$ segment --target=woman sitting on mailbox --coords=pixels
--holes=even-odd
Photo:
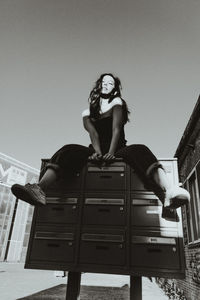
[[[14,184],[11,189],[13,193],[16,197],[33,205],[46,205],[45,191],[51,184],[59,178],[65,176],[70,173],[76,172],[82,168],[88,159],[98,162],[101,161],[108,163],[112,161],[116,158],[121,158],[132,167],[134,168],[147,187],[152,189],[159,198],[163,205],[162,217],[168,220],[176,220],[176,208],[188,203],[190,199],[189,193],[184,189],[178,186],[171,185],[162,166],[154,155],[145,145],[137,144],[126,146],[124,127],[128,120],[129,111],[125,101],[121,98],[121,84],[118,78],[109,73],[101,75],[90,93],[89,100],[89,108],[82,112],[84,128],[88,131],[92,143],[87,147],[81,145],[73,144],[65,145],[53,155],[46,167],[46,171],[40,180],[38,184],[27,184],[24,186],[18,184]]]

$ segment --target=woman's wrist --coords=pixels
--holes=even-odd
[[[115,155],[115,151],[111,149],[107,152],[110,153],[108,154]]]
[[[100,149],[95,149],[94,147],[95,153],[99,154],[97,155],[102,155],[102,154]]]

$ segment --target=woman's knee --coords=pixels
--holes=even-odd
[[[128,146],[127,145],[127,150],[130,154],[130,152],[135,153],[140,153],[151,152],[151,151],[146,145],[142,144],[133,144]]]
[[[149,149],[146,145],[142,144],[133,144],[129,146],[132,148],[139,149]]]
[[[70,155],[75,155],[75,156],[83,154],[88,155],[86,154],[90,155],[92,152],[92,150],[88,147],[82,145],[76,144],[67,144],[65,145],[54,154],[58,154],[63,156],[64,154],[64,156],[68,155],[72,156]]]
[[[60,150],[71,151],[75,151],[82,150],[86,148],[88,148],[82,145],[76,144],[67,144],[63,146]]]
[[[77,144],[69,144],[65,145],[54,154],[50,160],[51,163],[61,164],[65,161],[69,162],[70,161],[75,159],[77,160],[81,159],[86,158],[91,155],[92,151],[89,147],[84,146]]]

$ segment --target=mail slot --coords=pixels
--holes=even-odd
[[[122,266],[125,264],[126,260],[125,236],[121,234],[113,234],[87,233],[83,233],[81,237],[80,254],[80,263],[84,264],[107,265],[115,265]]]
[[[98,167],[99,166],[88,164],[85,182],[85,189],[88,190],[125,190],[126,186],[126,179],[125,164],[115,165],[116,164],[111,165]]]
[[[88,195],[87,195],[84,201],[83,219],[83,223],[86,224],[119,225],[124,225],[125,223],[126,209],[125,202],[125,198],[123,194],[121,197],[123,198],[117,198],[117,197],[113,198],[99,197],[95,198]],[[119,197],[120,195],[117,196]]]
[[[131,267],[137,267],[144,268],[148,270],[148,268],[157,269],[179,269],[180,267],[179,247],[177,238],[164,237],[148,236],[132,236],[131,257]]]
[[[53,228],[52,226],[48,227],[48,226],[40,226],[36,228],[33,239],[32,244],[30,255],[30,260],[35,261],[66,262],[72,262],[74,259],[75,243],[74,241],[75,237],[75,233],[72,229],[68,228],[58,227]]]
[[[132,194],[131,201],[132,204],[131,209],[131,222],[132,226],[136,226],[157,227],[168,227],[177,228],[177,222],[175,221],[178,221],[176,215],[173,221],[168,221],[163,218],[162,217],[162,205],[160,201],[154,195],[150,194],[139,194],[134,193],[136,194]]]
[[[47,197],[47,205],[40,207],[37,208],[37,221],[41,223],[51,222],[52,223],[75,223],[77,222],[78,210],[78,197],[76,196],[65,196],[61,197]]]

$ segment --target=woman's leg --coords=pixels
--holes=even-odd
[[[76,144],[70,144],[64,146],[55,153],[52,157],[47,164],[45,168],[45,172],[39,182],[39,186],[45,191],[48,187],[50,185],[58,179],[61,178],[65,179],[65,176],[73,174],[82,169],[88,158],[93,152],[91,148]]]
[[[144,182],[146,184],[152,183],[151,185],[152,189],[162,202],[164,207],[173,209],[185,204],[189,201],[190,197],[189,193],[184,189],[177,186],[172,186],[162,166],[154,155],[149,148],[144,145],[136,144],[137,145],[132,145],[125,147],[121,149],[116,153],[116,157],[121,157],[132,167],[133,167]]]
[[[188,203],[190,199],[190,196],[188,192],[184,189],[178,186],[175,186],[171,185],[168,179],[164,170],[160,168],[159,168],[153,172],[152,176],[154,181],[160,189],[160,192],[157,193],[157,195],[163,204],[162,217],[169,221],[174,221],[178,222],[179,218],[176,211],[176,208]]]
[[[40,180],[38,184],[43,191],[46,191],[49,186],[57,180],[58,176],[55,170],[51,168],[48,168]]]
[[[82,169],[88,158],[93,152],[93,149],[81,145],[73,144],[69,144],[71,145],[66,145],[56,152],[52,157],[46,167],[43,175],[38,184],[31,184],[29,183],[24,186],[18,184],[14,184],[11,189],[14,195],[18,198],[33,205],[43,205],[46,203],[45,196],[45,190],[54,182],[59,178],[64,178],[67,174],[68,176]]]
[[[178,186],[173,185],[170,183],[164,170],[163,170],[159,168],[153,172],[152,176],[153,180],[161,190],[162,192],[160,196],[160,200],[162,201],[164,207],[167,208],[175,209],[183,205],[188,203],[190,200],[190,196],[187,190]]]
[[[150,149],[144,145],[140,144],[134,144],[120,149],[115,155],[116,157],[120,157],[124,159],[125,162],[129,164],[132,168],[134,168],[145,184],[148,183],[150,175],[153,171],[159,168],[159,167],[162,168],[162,166]]]

